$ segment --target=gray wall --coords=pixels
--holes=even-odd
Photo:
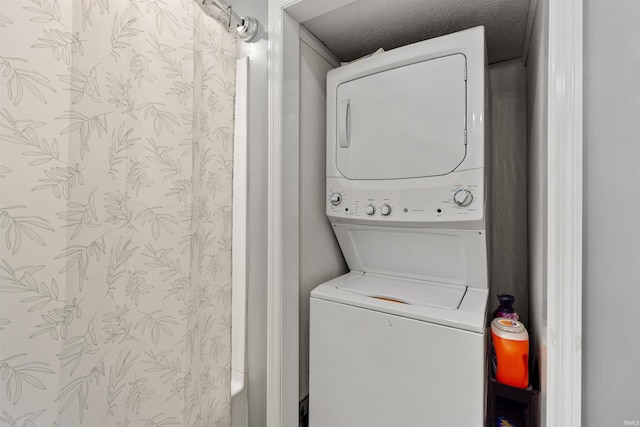
[[[300,322],[299,396],[302,400],[309,392],[309,301],[310,293],[317,285],[348,272],[347,267],[325,212],[326,188],[326,73],[334,67],[317,52],[305,42],[300,40],[300,91],[301,95],[300,110],[300,204],[299,208],[300,220],[300,268],[299,318]]]
[[[637,74],[640,69],[640,3],[636,0],[584,0],[584,186],[583,321],[583,427],[620,426],[626,421],[640,421],[640,281],[638,271],[640,260],[640,189],[640,81]]]
[[[529,305],[527,263],[527,196],[526,84],[526,71],[520,59],[490,65],[489,72],[491,83],[491,105],[490,118],[492,126],[491,146],[492,160],[491,228],[492,245],[490,257],[490,269],[491,291],[489,302],[489,309],[492,313],[498,306],[496,295],[506,293],[516,296],[515,307],[523,323],[529,328]]]

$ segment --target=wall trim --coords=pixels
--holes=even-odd
[[[268,271],[267,284],[267,385],[266,393],[267,415],[267,427],[281,426],[282,408],[281,388],[282,384],[282,296],[282,226],[281,201],[282,169],[281,165],[282,141],[282,105],[283,77],[281,51],[283,39],[282,28],[283,17],[281,1],[270,0],[268,8],[270,32],[268,42],[268,147],[268,196],[267,267]]]
[[[269,124],[268,141],[268,229],[267,326],[267,427],[296,427],[298,423],[298,373],[299,343],[298,326],[299,322],[298,303],[299,291],[297,254],[299,238],[297,227],[299,214],[297,201],[298,171],[297,147],[298,117],[296,108],[299,104],[299,85],[296,77],[299,72],[299,23],[348,4],[355,0],[269,0],[268,81],[268,120]],[[295,82],[288,81],[285,89],[285,76],[294,78]],[[295,191],[295,201],[291,198]]]
[[[247,236],[248,172],[249,74],[250,67],[249,57],[245,56],[236,60],[236,97],[234,131],[233,174],[232,229],[232,285],[231,306],[232,314],[231,347],[232,351],[231,364],[231,425],[235,427],[246,426],[248,409],[247,400],[247,295]]]
[[[582,360],[582,256],[583,140],[582,136],[583,116],[582,112],[583,104],[582,84],[583,72],[583,0],[549,0],[549,60],[548,111],[547,218],[548,222],[547,237],[547,384],[547,427],[581,427]]]

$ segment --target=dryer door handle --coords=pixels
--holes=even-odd
[[[338,107],[337,117],[338,125],[338,140],[340,148],[349,148],[350,144],[351,123],[351,110],[350,99],[340,100]]]

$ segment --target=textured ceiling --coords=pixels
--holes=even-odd
[[[527,16],[529,8],[529,0],[358,0],[349,5],[307,21],[302,24],[325,44],[341,61],[350,61],[370,53],[381,47],[386,50],[461,30],[481,25],[485,26],[488,57],[489,62],[493,63],[521,57],[527,24]]]

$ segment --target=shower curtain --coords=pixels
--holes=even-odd
[[[227,26],[204,15],[192,0],[1,0],[0,15],[0,426],[39,427],[229,426],[230,411],[231,203],[235,41]]]

